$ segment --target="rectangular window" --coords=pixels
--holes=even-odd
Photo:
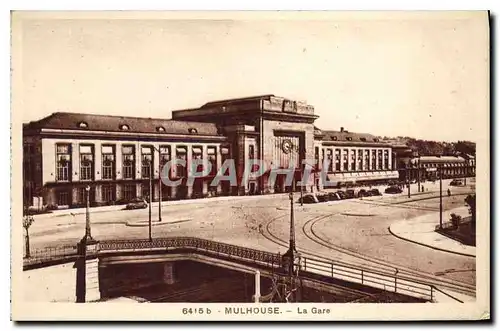
[[[115,201],[116,197],[116,194],[115,185],[103,185],[102,188],[102,200],[107,203],[109,203]]]
[[[122,165],[123,179],[134,179],[135,177],[135,147],[133,146],[122,146],[122,159],[123,164]]]
[[[79,204],[81,204],[85,205],[86,203],[86,191],[84,187],[80,187],[78,188],[77,189],[77,200]]]
[[[170,161],[171,161],[171,146],[167,145],[164,145],[159,147],[159,160],[160,166],[161,172],[162,170],[161,176],[163,176],[165,175],[163,171],[164,166]],[[170,176],[169,174],[166,175]]]
[[[69,181],[71,177],[70,175],[71,173],[70,169],[71,167],[71,148],[69,144],[56,144],[56,181]]]
[[[347,171],[348,169],[348,151],[349,150],[345,149],[344,148],[342,157],[343,165],[343,171]]]
[[[358,159],[358,165],[357,169],[360,171],[363,170],[363,150],[358,150],[357,161]]]
[[[326,149],[326,162],[328,167],[327,171],[329,172],[333,172],[333,162],[332,149]]]
[[[67,190],[62,190],[64,191],[58,191],[57,198],[57,202],[58,206],[65,206],[69,205],[69,194]]]
[[[127,184],[123,186],[123,200],[125,201],[129,201],[133,200],[136,196],[136,186],[133,184]]]
[[[256,158],[255,157],[255,149],[254,145],[249,145],[249,157],[247,158],[252,159]]]
[[[115,178],[115,147],[111,145],[103,145],[102,148],[102,179],[107,180],[111,180]]]
[[[370,159],[369,150],[367,149],[365,149],[364,153],[365,161],[365,165],[363,169],[364,170],[369,170],[370,168],[370,163],[369,165]]]
[[[93,180],[94,176],[93,177],[94,171],[93,172],[94,167],[93,146],[91,145],[80,145],[79,149],[80,153],[80,180],[84,181],[88,181]]]
[[[371,170],[375,170],[376,168],[376,151],[377,150],[373,149],[371,154],[372,164],[370,171]]]
[[[193,146],[192,149],[192,160],[201,160],[203,159],[203,155],[202,146]],[[203,170],[203,164],[197,164],[197,168],[196,171],[198,172],[202,172]]]
[[[378,163],[377,170],[381,170],[382,168],[383,163],[382,160],[382,150],[378,150],[378,154],[377,155],[378,159]]]
[[[350,152],[351,166],[351,171],[355,171],[356,169],[356,159],[355,150],[351,150]]]
[[[221,163],[222,165],[227,161],[225,160],[231,159],[231,151],[229,146],[221,146]],[[229,168],[227,168],[225,172],[221,175],[225,175],[229,174]],[[222,181],[221,183],[223,183]]]
[[[210,175],[215,175],[217,172],[217,155],[216,150],[217,150],[216,146],[208,146],[207,151],[208,161],[211,165]],[[255,147],[252,145],[250,145],[251,149],[252,149]]]
[[[184,161],[186,165],[185,165],[178,163],[176,165],[176,169],[177,177],[186,177],[187,175],[187,170],[186,172],[187,166],[187,148],[185,147],[177,147],[176,152],[176,156],[177,160],[182,160]]]
[[[141,174],[142,178],[150,178],[152,169],[153,169],[153,151],[152,147],[142,147],[141,150]]]
[[[149,185],[145,184],[144,183],[141,187],[141,197],[147,201],[149,202],[150,200],[150,194]]]
[[[384,150],[384,169],[389,169],[389,152],[388,150]]]
[[[319,147],[315,147],[315,162],[316,168],[320,168],[318,167],[319,165]]]
[[[340,154],[341,153],[340,149],[335,149],[335,169],[337,172],[341,171]]]

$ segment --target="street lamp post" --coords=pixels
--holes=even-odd
[[[443,221],[442,216],[443,218],[443,213],[442,196],[442,165],[439,165],[438,168],[439,172],[440,190],[440,229],[442,229],[442,225]]]
[[[420,167],[420,156],[418,156],[417,163],[417,174],[418,188],[418,192],[421,192],[420,186],[421,188],[420,177],[421,174],[419,173],[421,172]]]
[[[153,173],[152,160],[150,160],[149,165],[150,165],[149,170],[150,170],[149,179],[149,207],[149,241],[152,241],[152,217],[151,213],[152,193],[152,177]]]
[[[408,198],[410,198],[411,197],[410,192],[410,167],[409,162],[406,167],[406,172],[407,184]]]
[[[90,198],[89,200],[90,194],[90,187],[88,184],[86,188],[85,187],[86,195],[86,218],[85,237],[82,239],[87,242],[93,241],[93,239],[91,235],[90,218]]]

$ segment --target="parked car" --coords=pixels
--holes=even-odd
[[[341,199],[346,199],[346,195],[344,191],[340,191],[340,190],[336,192],[335,192],[340,198]]]
[[[319,201],[317,197],[313,194],[307,194],[300,198],[299,199],[299,204],[300,202],[308,204],[311,203],[318,203]]]
[[[362,189],[358,191],[358,197],[365,197],[369,196],[369,192],[368,192],[364,189]]]
[[[452,186],[463,186],[463,181],[460,179],[453,179],[450,183],[449,185]]]
[[[353,189],[349,189],[345,191],[346,197],[346,199],[351,199],[356,197],[355,192]]]
[[[378,190],[380,189],[374,188],[370,190],[369,189],[368,194],[371,196],[379,196],[383,194]]]
[[[335,201],[343,199],[338,195],[339,194],[335,192],[331,192],[329,193],[328,194],[329,200],[331,201]]]
[[[126,205],[126,209],[130,210],[133,209],[143,209],[148,207],[148,203],[143,199],[139,198],[137,198],[132,200]]]
[[[395,194],[400,193],[404,192],[403,191],[401,187],[393,185],[394,186],[390,186],[385,189],[385,193]]]
[[[325,202],[329,201],[329,196],[327,192],[318,192],[316,195],[317,198],[319,202]]]

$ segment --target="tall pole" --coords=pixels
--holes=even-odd
[[[442,217],[443,212],[442,197],[442,166],[440,165],[438,166],[439,172],[440,190],[440,229],[442,229],[442,225],[443,221]]]
[[[86,192],[86,220],[85,235],[85,239],[88,240],[92,238],[91,236],[90,219],[90,201],[89,197],[90,193],[90,186],[88,186],[85,188]]]
[[[292,254],[291,256],[292,258],[292,266],[293,264],[293,253],[295,250],[295,236],[294,217],[294,201],[293,192],[295,188],[295,180],[293,183],[293,188],[290,194],[290,199],[291,205],[290,203],[291,208],[290,225],[290,250]]]
[[[411,197],[410,192],[410,169],[409,164],[408,162],[406,170],[407,174],[407,184],[408,198],[410,198]]]
[[[300,202],[301,206],[303,206],[303,199],[304,183],[302,182],[303,180],[304,170],[302,167],[301,176],[301,188],[300,195],[301,193]]]
[[[417,174],[418,188],[418,192],[420,192],[421,183],[420,182],[420,155],[417,160]]]
[[[159,156],[158,154],[159,168],[159,184],[158,182],[159,188],[159,201],[158,208],[159,214],[158,221],[161,222],[162,220],[161,208],[162,198],[162,180],[161,176],[162,174],[162,170],[160,156],[160,150],[158,150]]]
[[[149,226],[149,241],[152,241],[152,223],[151,216],[152,218],[151,211],[152,193],[152,160],[150,160],[150,164],[149,185]]]
[[[464,170],[464,186],[468,185],[467,184],[468,167],[468,161],[466,160],[464,164],[465,165]]]

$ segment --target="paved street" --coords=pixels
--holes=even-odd
[[[415,194],[409,199],[405,193],[395,195],[338,201],[300,206],[295,203],[296,239],[298,249],[306,253],[359,265],[396,272],[414,272],[421,275],[432,275],[471,285],[475,285],[475,258],[435,250],[399,239],[389,233],[388,228],[394,222],[423,215],[435,218],[438,225],[439,196],[436,191],[440,185],[425,183],[426,193],[416,193],[416,184],[412,188]],[[290,202],[287,194],[259,197],[238,198],[220,201],[216,199],[193,201],[187,204],[163,205],[163,224],[153,227],[153,237],[178,236],[193,236],[276,252],[285,253],[289,234]],[[37,216],[36,221],[30,230],[32,248],[39,248],[75,243],[84,235],[85,215],[46,214]],[[92,234],[96,239],[148,238],[148,226],[127,226],[127,222],[137,223],[148,220],[148,209],[129,211],[124,210],[91,212]],[[444,210],[463,206],[464,195],[456,195],[451,197],[443,196]],[[472,189],[468,187],[451,187],[453,194],[466,194]],[[153,221],[158,218],[157,206],[153,211]],[[443,191],[448,188],[447,181],[443,181]]]

